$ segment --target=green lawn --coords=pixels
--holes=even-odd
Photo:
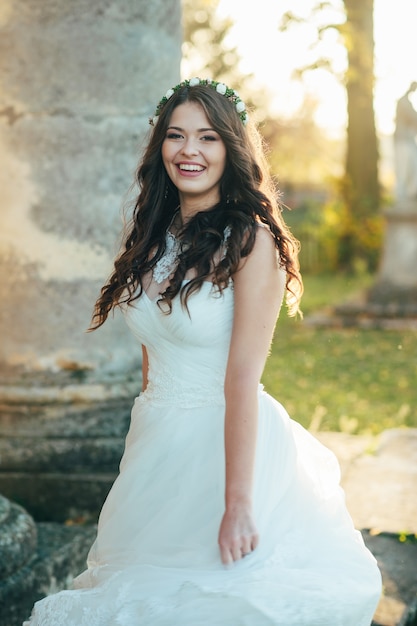
[[[270,357],[266,365],[263,380],[266,390],[283,404],[293,418],[308,428],[314,429],[376,434],[387,428],[406,426],[417,427],[417,332],[351,329],[310,328],[302,321],[287,318],[284,307],[277,325]],[[306,317],[315,310],[344,300],[371,282],[370,277],[350,279],[342,276],[306,276],[302,308]]]

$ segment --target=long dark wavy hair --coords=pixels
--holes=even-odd
[[[208,85],[183,86],[172,95],[163,107],[137,170],[135,178],[139,193],[134,203],[133,214],[125,233],[121,251],[115,261],[113,271],[96,302],[90,331],[103,325],[113,307],[123,304],[128,305],[142,294],[144,277],[155,265],[164,253],[166,246],[166,233],[179,206],[179,197],[177,189],[170,180],[163,164],[161,150],[173,110],[184,102],[194,102],[202,107],[213,129],[219,134],[226,148],[226,166],[220,182],[220,201],[210,209],[196,213],[184,226],[180,233],[182,248],[178,266],[166,290],[162,293],[159,301],[168,313],[172,310],[172,301],[178,294],[185,307],[190,294],[200,289],[203,282],[209,278],[221,290],[225,288],[236,271],[242,257],[248,256],[253,248],[259,223],[266,225],[272,234],[279,256],[279,263],[286,272],[286,298],[289,315],[298,313],[302,289],[302,281],[299,270],[298,255],[299,245],[284,222],[278,202],[277,189],[269,173],[262,138],[252,121],[244,126],[232,101],[209,86]],[[224,239],[224,232],[227,227],[231,230],[224,256],[220,259],[218,253]],[[190,281],[183,281],[187,273],[192,267],[194,276]]]

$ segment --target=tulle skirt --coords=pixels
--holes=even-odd
[[[136,399],[120,472],[102,509],[97,536],[88,557],[88,568],[75,579],[72,589],[59,592],[37,602],[27,626],[369,626],[381,593],[381,576],[374,558],[365,546],[346,509],[337,460],[331,452],[288,416],[284,408],[261,389],[259,395],[259,420],[254,487],[254,514],[260,538],[258,549],[230,567],[221,563],[217,540],[219,527],[224,511],[224,406],[215,403],[205,406],[181,408],[147,400],[146,394]]]

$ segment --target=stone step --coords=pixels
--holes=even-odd
[[[134,398],[111,400],[104,402],[73,402],[29,404],[20,403],[16,404],[0,404],[0,437],[12,438],[17,437],[31,438],[34,442],[38,439],[63,438],[75,439],[102,438],[117,438],[124,437],[128,429],[133,399]]]
[[[35,472],[49,472],[52,467],[55,473],[64,472],[77,473],[98,471],[101,473],[116,472],[124,449],[124,438],[96,437],[75,438],[65,437],[44,438],[20,437],[0,437],[1,472],[4,476],[8,472],[19,472],[24,468],[25,472],[31,474]]]

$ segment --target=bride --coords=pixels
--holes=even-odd
[[[238,93],[222,83],[196,78],[184,81],[169,90],[156,107],[149,143],[137,172],[138,196],[122,250],[95,306],[92,329],[99,329],[115,306],[120,306],[143,354],[143,389],[135,400],[120,471],[101,512],[96,539],[88,556],[87,569],[75,579],[71,588],[37,601],[27,626],[369,626],[381,592],[379,569],[347,512],[339,482],[339,469],[335,456],[288,416],[285,409],[259,385],[281,305],[285,300],[290,315],[296,315],[303,287],[297,260],[297,243],[283,221],[257,132]]]

